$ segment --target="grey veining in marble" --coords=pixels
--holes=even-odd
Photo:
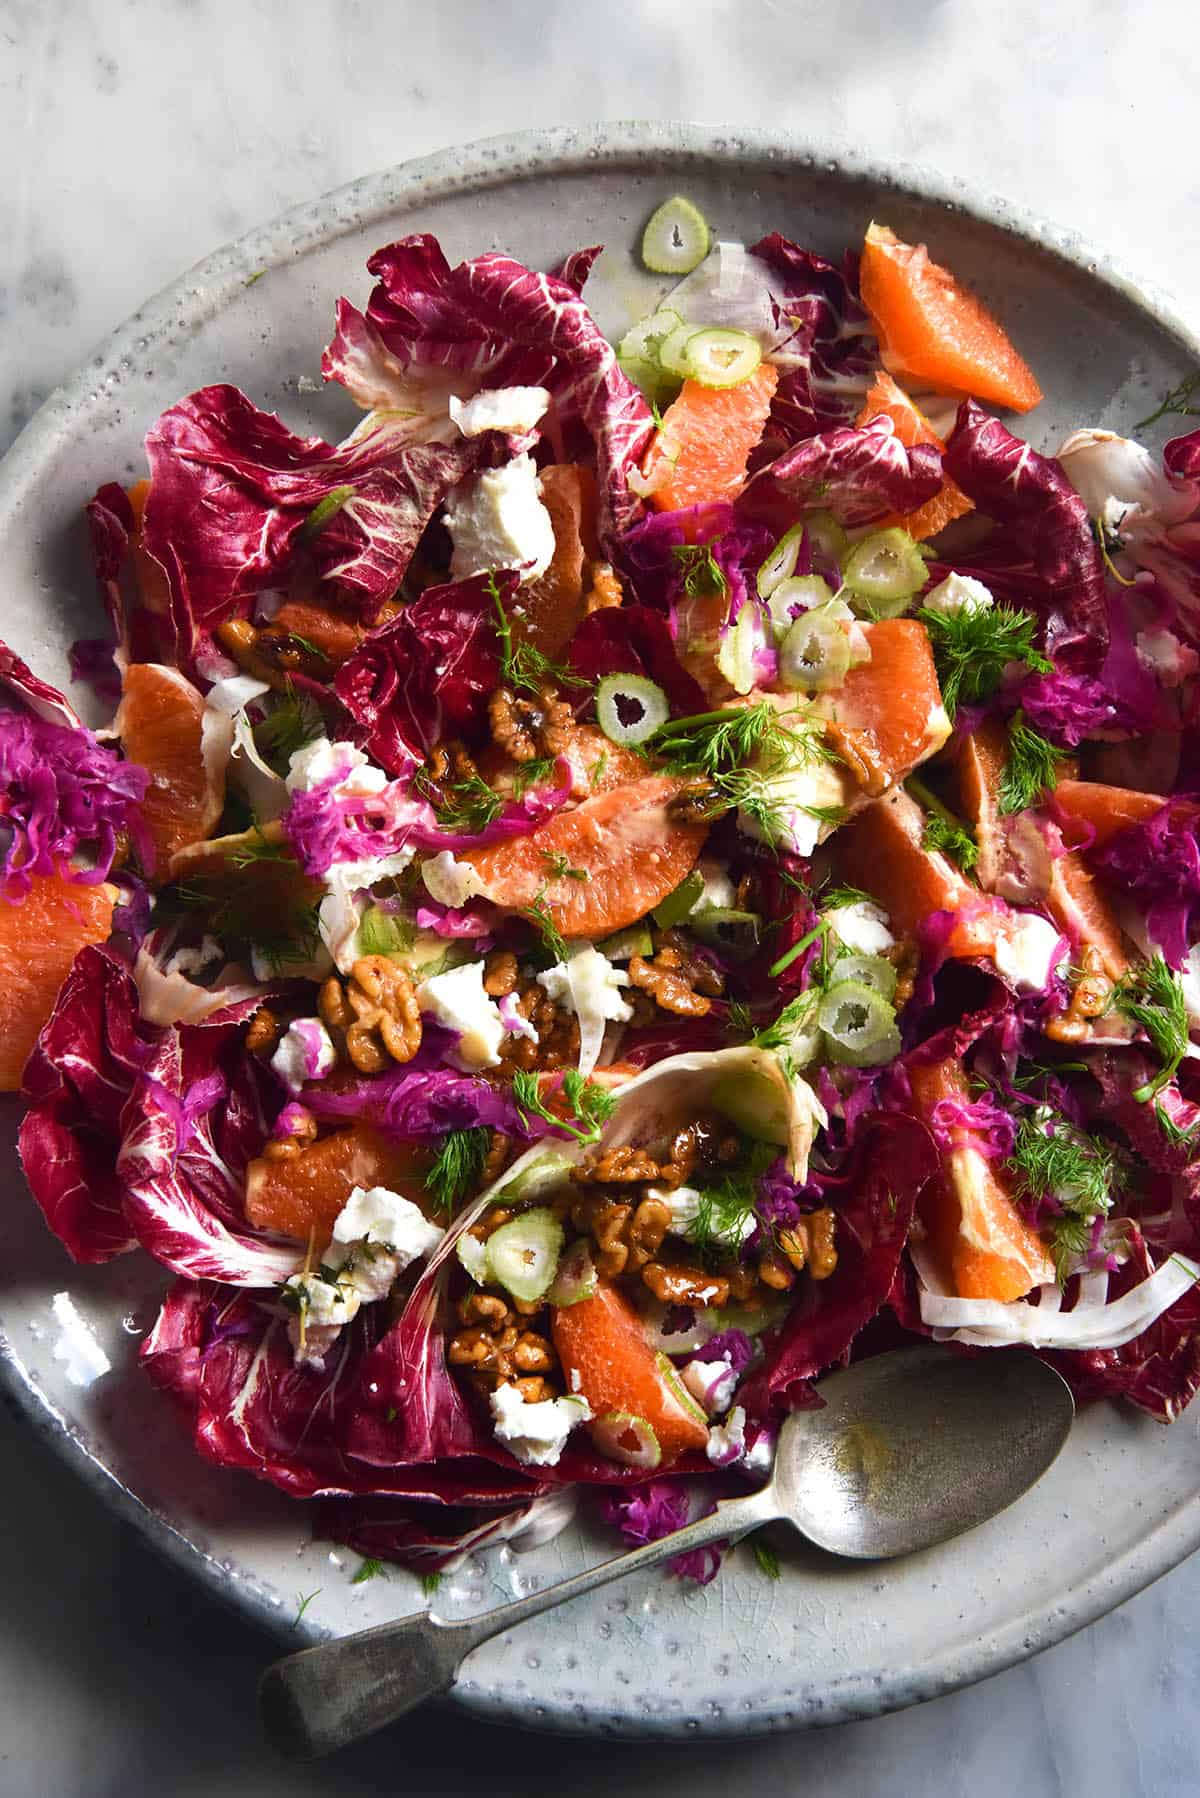
[[[495,130],[601,116],[689,116],[768,125],[940,166],[1074,225],[1200,312],[1200,249],[1180,222],[1194,216],[1198,185],[1184,5],[963,0],[893,5],[627,0],[616,27],[601,9],[574,4],[311,4],[278,0],[12,0],[0,6],[0,133],[7,174],[0,195],[0,445],[104,332],[147,294],[226,236],[365,169]],[[709,1745],[699,1763],[671,1749],[521,1743],[455,1717],[451,1739],[424,1722],[317,1773],[275,1769],[255,1741],[249,1693],[265,1644],[183,1585],[6,1419],[0,1421],[0,1463],[7,1473],[0,1565],[0,1794],[276,1793],[527,1791],[529,1766],[560,1759],[574,1790],[725,1789],[735,1778],[769,1792],[892,1793],[1179,1794],[1196,1790],[1196,1564],[1185,1568],[1075,1640],[978,1688],[895,1717],[743,1749]]]

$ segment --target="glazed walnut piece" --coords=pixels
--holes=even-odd
[[[629,962],[629,977],[632,985],[648,994],[659,1008],[681,1016],[698,1017],[706,1015],[711,1010],[711,999],[724,992],[724,979],[719,970],[692,949],[678,932],[670,930],[657,934],[657,951],[653,959],[635,955]]]
[[[421,1043],[421,1019],[411,975],[387,957],[372,954],[355,960],[349,978],[329,977],[320,988],[318,1007],[323,1022],[338,1041],[344,1044],[345,1054],[355,1068],[364,1073],[380,1073],[393,1062],[404,1063],[412,1059]]]
[[[534,695],[519,694],[507,687],[500,687],[490,697],[488,703],[489,723],[494,743],[515,763],[527,763],[540,756],[553,757],[567,752],[575,736],[575,718],[571,707],[550,684],[543,684]]]

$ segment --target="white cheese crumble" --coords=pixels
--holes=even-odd
[[[684,1386],[706,1412],[714,1416],[724,1413],[728,1408],[737,1384],[737,1376],[728,1362],[723,1360],[709,1362],[697,1359],[688,1363],[681,1371],[681,1379]]]
[[[474,897],[485,896],[485,885],[471,864],[457,861],[453,853],[447,850],[439,853],[422,863],[421,874],[424,885],[432,898],[440,904],[456,909],[463,907]]]
[[[293,1094],[299,1091],[306,1081],[324,1079],[336,1066],[337,1054],[328,1032],[319,1017],[294,1019],[284,1033],[271,1059],[271,1067]]]
[[[713,1465],[724,1466],[742,1458],[745,1448],[745,1433],[746,1415],[744,1409],[738,1406],[731,1411],[723,1424],[710,1426],[706,1451],[707,1457]]]
[[[992,609],[995,598],[985,584],[975,578],[952,572],[920,600],[922,607],[944,615],[963,613],[970,615]]]
[[[538,982],[555,1002],[568,1008],[579,1019],[580,1031],[579,1072],[587,1077],[595,1067],[602,1047],[605,1024],[609,1021],[628,1022],[633,1016],[633,1007],[622,995],[621,989],[630,984],[628,973],[614,966],[594,945],[587,944],[575,950],[566,963],[559,963],[537,976]]]
[[[464,436],[471,437],[493,430],[524,436],[536,427],[549,407],[551,396],[548,390],[539,386],[513,386],[499,389],[486,389],[465,400],[450,396],[448,404],[449,416]]]
[[[725,910],[733,909],[736,901],[736,891],[730,876],[719,863],[702,858],[697,866],[703,881],[702,890],[692,909],[694,913],[709,908]]]
[[[490,1400],[495,1436],[521,1463],[528,1465],[556,1465],[571,1430],[591,1417],[591,1408],[583,1396],[570,1396],[528,1403],[513,1384],[504,1383],[495,1388]]]
[[[669,1232],[689,1240],[694,1239],[698,1220],[704,1207],[704,1199],[700,1190],[683,1185],[671,1189],[648,1185],[645,1196],[663,1203],[671,1213]],[[757,1217],[748,1213],[733,1219],[726,1219],[723,1224],[719,1218],[707,1219],[705,1234],[735,1249],[752,1235],[757,1227]]]
[[[834,937],[846,948],[855,953],[868,956],[883,955],[894,946],[895,939],[889,928],[889,915],[872,901],[857,901],[845,906],[833,907],[822,915]]]
[[[446,1057],[467,1072],[498,1065],[500,1046],[507,1032],[496,1003],[484,990],[484,962],[480,960],[461,965],[422,982],[417,989],[417,1000],[422,1011],[433,1016],[437,1022],[460,1033],[460,1040]]]
[[[736,827],[752,839],[789,850],[798,856],[808,856],[836,827],[836,823],[820,814],[845,806],[850,793],[845,775],[831,762],[805,757],[798,765],[758,778],[757,795],[768,812],[768,824],[739,807]]]
[[[293,1349],[295,1364],[321,1370],[324,1365],[324,1357],[344,1326],[353,1320],[361,1306],[361,1296],[348,1282],[325,1280],[318,1272],[290,1276],[283,1287],[283,1297],[291,1312],[288,1322],[288,1337]]]
[[[411,1263],[432,1253],[445,1234],[409,1200],[385,1187],[354,1188],[336,1219],[321,1271],[290,1276],[282,1291],[291,1311],[287,1330],[297,1364],[322,1369],[325,1356],[343,1327],[354,1319],[362,1305],[386,1297],[398,1277]]]
[[[1054,924],[1039,914],[1028,912],[1016,912],[997,929],[992,958],[999,973],[1020,991],[1038,991],[1045,987],[1064,951],[1061,933]]]
[[[196,946],[185,946],[175,951],[164,964],[163,971],[166,975],[177,974],[189,977],[202,973],[226,960],[224,950],[214,937],[206,934]]]
[[[387,784],[388,778],[382,769],[373,765],[363,751],[351,742],[320,737],[295,752],[290,759],[286,785],[289,793],[311,791],[331,781],[335,783],[332,790],[340,794],[367,796],[380,792]]]
[[[452,539],[451,575],[457,580],[496,569],[519,569],[522,583],[538,578],[547,570],[556,549],[552,519],[542,500],[540,480],[533,460],[527,453],[481,475],[452,494],[444,517]]]

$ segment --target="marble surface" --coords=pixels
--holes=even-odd
[[[1185,0],[905,0],[888,8],[873,0],[625,0],[615,31],[610,10],[563,0],[443,0],[435,7],[394,0],[0,0],[0,449],[86,351],[145,296],[217,243],[286,206],[377,166],[492,131],[600,117],[669,116],[764,125],[944,168],[1074,226],[1200,314],[1200,242],[1182,227],[1200,198]],[[942,1794],[1164,1798],[1196,1791],[1200,1558],[1071,1641],[980,1686],[902,1714],[799,1737],[703,1750],[539,1743],[462,1720],[421,1719],[320,1769],[286,1769],[257,1741],[252,1689],[269,1644],[179,1579],[67,1478],[15,1421],[0,1413],[0,1798],[141,1798],[141,1794],[315,1794],[519,1792],[550,1772],[574,1792],[684,1790],[703,1798],[737,1781],[765,1794]]]

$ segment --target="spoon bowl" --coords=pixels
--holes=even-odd
[[[268,1669],[259,1688],[260,1713],[269,1738],[291,1759],[314,1759],[382,1726],[452,1686],[463,1661],[474,1647],[542,1612],[628,1574],[719,1540],[735,1541],[765,1523],[785,1519],[819,1547],[852,1559],[885,1559],[932,1546],[975,1526],[1014,1502],[1046,1472],[1066,1440],[1075,1410],[1069,1389],[1056,1373],[1030,1353],[964,1355],[930,1344],[861,1361],[820,1382],[823,1408],[790,1414],[781,1430],[772,1478],[755,1493],[719,1502],[715,1510],[671,1534],[481,1616],[445,1623],[425,1611],[293,1654]]]
[[[888,1559],[927,1548],[966,1531],[1012,1504],[1048,1469],[1066,1441],[1075,1411],[1070,1389],[1053,1368],[1030,1353],[967,1356],[931,1344],[867,1359],[821,1381],[824,1409],[790,1413],[780,1434],[772,1484],[780,1511],[809,1541],[834,1554],[853,1559]]]

